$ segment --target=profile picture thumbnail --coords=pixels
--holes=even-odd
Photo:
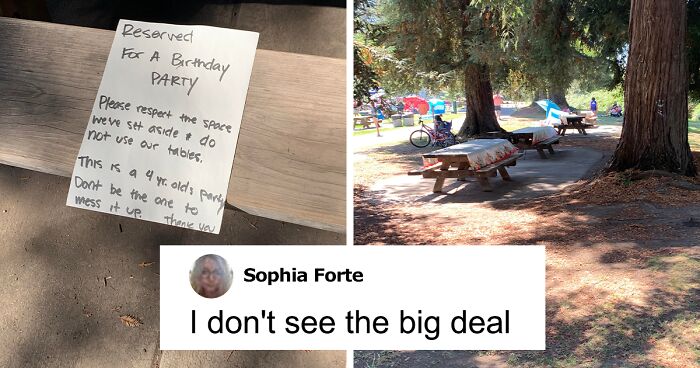
[[[217,298],[225,294],[231,286],[233,278],[233,272],[225,259],[219,255],[213,254],[207,254],[197,259],[194,264],[190,273],[190,283],[194,291],[205,298]]]

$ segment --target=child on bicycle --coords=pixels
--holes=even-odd
[[[435,118],[435,128],[436,132],[444,133],[448,133],[451,132],[451,122],[446,122],[442,119],[442,115],[436,115]]]

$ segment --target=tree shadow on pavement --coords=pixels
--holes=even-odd
[[[61,178],[0,165],[0,217],[0,267],[5,277],[0,285],[0,296],[4,300],[0,318],[0,367],[138,366],[143,367],[201,366],[222,367],[246,362],[254,366],[259,362],[275,361],[278,367],[344,367],[345,352],[311,352],[299,351],[270,353],[263,351],[220,352],[164,352],[159,349],[159,267],[159,245],[210,244],[339,244],[344,242],[344,235],[322,231],[254,216],[235,210],[225,210],[221,234],[215,235],[128,218],[109,215],[64,206],[70,178]],[[135,328],[121,324],[120,316],[129,314],[137,318],[143,323]]]

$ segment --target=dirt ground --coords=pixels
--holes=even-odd
[[[599,165],[583,178],[560,192],[532,199],[492,202],[487,204],[441,203],[404,203],[400,201],[387,201],[371,189],[374,183],[421,166],[421,151],[403,142],[395,145],[365,149],[355,153],[355,244],[543,244],[547,250],[547,351],[532,352],[402,351],[356,351],[354,367],[499,367],[503,366],[534,367],[700,367],[700,180],[666,176],[637,179],[634,173],[603,174],[599,172],[614,150],[618,137],[584,136],[563,137],[561,146],[583,146],[599,150],[605,154]]]

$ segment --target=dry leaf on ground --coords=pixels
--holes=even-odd
[[[126,326],[130,327],[134,327],[138,326],[142,324],[142,321],[138,318],[131,315],[121,315],[120,318],[121,322]]]

